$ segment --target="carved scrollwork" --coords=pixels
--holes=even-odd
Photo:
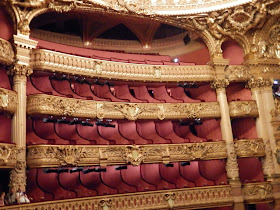
[[[141,113],[143,112],[144,108],[145,107],[141,107],[137,104],[117,104],[116,106],[115,104],[115,109],[116,109],[122,112],[123,113],[125,118],[129,120],[136,120]]]
[[[13,68],[11,68],[8,72],[8,74],[15,76],[19,78],[25,78],[32,74],[33,73],[33,69],[29,66],[16,63]]]
[[[69,147],[58,147],[56,153],[56,157],[59,159],[60,165],[78,165],[82,157],[83,158],[87,156],[85,148],[81,147],[67,146]]]
[[[16,110],[18,101],[17,100],[17,94],[13,91],[2,88],[0,88],[0,110],[4,110],[10,112],[15,112]]]
[[[133,145],[135,146],[127,146],[125,150],[125,155],[124,159],[125,158],[127,163],[131,163],[132,165],[136,165],[136,166],[141,164],[143,161],[145,157],[144,156],[144,148],[141,146]]]
[[[262,183],[255,183],[245,184],[242,189],[243,197],[244,195],[244,200],[249,203],[251,203],[263,201],[269,201],[273,200],[272,186],[271,186],[270,182],[264,182]]]
[[[235,147],[236,153],[238,157],[261,157],[265,156],[265,147],[264,143],[262,139],[251,139],[247,140],[239,140],[235,141],[234,145]]]
[[[249,116],[252,117],[256,117],[259,115],[258,110],[258,109],[256,101],[233,101],[229,103],[230,115],[232,117],[245,117]]]
[[[0,168],[1,166],[14,168],[16,164],[17,153],[17,149],[16,149],[15,145],[9,144],[2,144],[1,142],[0,147]]]
[[[229,65],[231,66],[226,67],[225,72],[226,70],[226,77],[231,81],[240,81],[249,80],[247,79],[251,78],[250,71],[248,67],[241,65]]]
[[[15,56],[11,43],[1,38],[0,39],[0,63],[6,65],[11,65],[14,61],[14,56]]]

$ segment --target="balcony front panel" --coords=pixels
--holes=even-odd
[[[17,103],[18,103],[17,94],[13,91],[2,88],[0,88],[0,110],[1,110],[13,113],[16,111]]]

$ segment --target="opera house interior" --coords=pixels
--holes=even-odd
[[[280,4],[278,0],[0,0],[0,209],[43,210],[133,210],[178,209],[241,210],[265,210],[280,209]]]

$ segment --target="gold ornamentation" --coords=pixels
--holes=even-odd
[[[18,29],[19,33],[25,35],[29,35],[30,31],[29,23],[28,19],[25,19],[21,20],[18,24]]]
[[[7,72],[11,75],[21,78],[25,78],[32,74],[33,72],[32,68],[29,66],[16,63],[13,68],[12,68]]]
[[[179,144],[175,144],[143,145],[139,146],[131,145],[119,145],[101,146],[79,145],[34,145],[28,147],[27,162],[29,167],[35,168],[42,167],[56,167],[64,165],[77,165],[81,166],[92,165],[106,165],[127,164],[138,165],[142,163],[159,163],[166,162],[164,163],[172,162],[196,160],[223,159],[227,157],[227,154],[225,146],[225,142],[221,141],[216,142],[199,143]]]
[[[228,178],[229,178],[233,180],[238,180],[239,178],[239,172],[237,160],[237,156],[235,150],[234,143],[232,142],[228,143],[227,144],[227,152],[228,156],[226,164],[226,169]]]
[[[194,209],[207,208],[210,206],[217,206],[224,205],[229,206],[233,204],[233,199],[230,185],[222,185],[220,186],[214,186],[202,187],[188,188],[169,190],[166,193],[166,190],[145,192],[134,193],[114,195],[99,196],[84,198],[69,199],[62,202],[60,201],[56,201],[42,202],[22,205],[20,208],[23,210],[34,210],[38,209],[42,210],[55,209],[75,209],[78,205],[82,209],[88,207],[92,207],[92,210],[99,210],[101,208],[119,210],[124,210],[122,209],[130,210],[159,209],[163,209],[167,208],[167,200],[173,200],[173,207],[177,209]],[[4,208],[8,210],[16,208],[13,206],[5,206]]]
[[[231,65],[227,67],[226,68],[226,77],[231,81],[242,81],[250,79],[251,77],[250,71],[248,67],[241,65]]]
[[[246,184],[242,187],[242,191],[244,198],[244,200],[248,203],[253,203],[263,201],[271,201],[273,200],[273,196],[272,187],[270,183],[271,182],[264,182],[260,183],[254,183]]]
[[[256,117],[259,115],[258,110],[257,104],[256,101],[233,101],[229,103],[229,109],[231,118],[232,117],[248,117],[248,116],[252,117]]]
[[[168,206],[170,210],[171,209],[174,207],[174,203],[176,196],[176,194],[174,193],[170,194],[172,193],[169,193],[164,195],[164,199],[168,202]]]
[[[0,39],[0,63],[4,65],[11,65],[14,61],[15,54],[14,53],[11,43],[1,38]]]
[[[267,78],[259,78],[257,79],[253,78],[249,80],[246,86],[246,88],[253,89],[260,88],[258,89],[267,88],[271,88],[273,83],[271,79]]]
[[[211,83],[211,87],[212,89],[216,89],[217,90],[226,88],[229,84],[229,83],[228,79],[217,79],[212,82]]]
[[[265,147],[264,143],[262,139],[249,139],[247,140],[236,140],[234,144],[237,156],[240,157],[262,157],[266,155],[265,152]]]
[[[14,113],[16,110],[18,101],[17,100],[17,94],[13,91],[2,88],[0,88],[0,110],[2,110]]]
[[[274,117],[278,117],[280,114],[280,103],[278,99],[274,99],[274,101],[275,109],[272,109],[271,112],[271,116]]]
[[[145,119],[174,119],[197,118],[220,117],[220,109],[217,102],[189,103],[182,103],[178,104],[174,103],[164,103],[160,104],[154,103],[133,103],[111,102],[101,102],[77,99],[40,94],[28,96],[27,109],[27,114],[45,114],[79,117],[97,118],[126,119],[130,120]]]
[[[15,146],[15,145],[10,144],[0,143],[0,167],[14,168],[16,164],[17,152],[18,152]]]

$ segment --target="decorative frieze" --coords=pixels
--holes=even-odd
[[[231,187],[227,185],[220,186],[216,186],[202,187],[167,190],[145,192],[124,194],[100,196],[74,199],[67,199],[54,201],[33,203],[31,204],[21,204],[20,209],[23,210],[34,210],[38,209],[42,210],[55,209],[84,209],[101,210],[99,209],[108,210],[121,210],[123,209],[130,210],[164,209],[168,209],[172,208],[177,209],[195,209],[225,205],[231,206],[233,204],[233,200],[231,192]],[[14,209],[14,206],[5,206],[4,209]]]
[[[33,145],[28,147],[27,162],[28,166],[32,168],[45,167],[56,167],[70,165],[74,166],[79,165],[79,166],[94,165],[104,165],[126,164],[139,165],[142,163],[165,163],[183,161],[219,159],[223,159],[227,157],[226,149],[224,141],[220,141],[216,142],[196,143],[179,144],[133,145],[109,145],[104,146],[100,145],[96,146],[86,145]]]
[[[2,88],[0,88],[0,110],[8,111],[9,112],[14,113],[16,111],[18,100],[16,92]]]
[[[237,156],[240,157],[262,157],[266,155],[265,151],[265,147],[264,143],[262,139],[244,139],[242,140],[236,140],[234,144]]]
[[[108,79],[128,80],[145,81],[179,82],[180,81],[210,81],[214,79],[215,73],[214,69],[208,65],[189,65],[191,66],[158,65],[136,64],[99,60],[77,56],[51,51],[49,50],[37,49],[32,51],[31,61],[35,70],[59,72],[72,75],[81,75],[89,77],[96,77]]]
[[[27,113],[31,115],[34,114],[46,114],[60,116],[85,117],[90,118],[97,118],[124,119],[132,120],[141,119],[173,119],[196,118],[209,118],[220,117],[220,110],[218,102],[196,103],[160,103],[162,104],[154,103],[133,103],[111,102],[101,102],[54,96],[42,94],[28,96],[27,109]]]
[[[273,196],[272,185],[269,183],[271,182],[263,182],[259,183],[251,183],[243,185],[242,190],[243,195],[244,199],[247,203],[255,203],[264,202],[273,201]]]
[[[14,53],[11,43],[1,38],[0,39],[0,63],[4,65],[11,65],[14,61],[15,54]]]
[[[267,78],[259,78],[257,79],[253,78],[249,80],[246,86],[247,88],[252,89],[256,89],[256,88],[260,89],[267,88],[271,88],[273,84],[273,81],[271,79]]]
[[[18,151],[15,145],[15,144],[0,143],[0,168],[14,168],[16,164]]]
[[[233,117],[256,117],[259,115],[258,110],[257,104],[256,101],[233,101],[229,103],[229,108],[230,116]]]

